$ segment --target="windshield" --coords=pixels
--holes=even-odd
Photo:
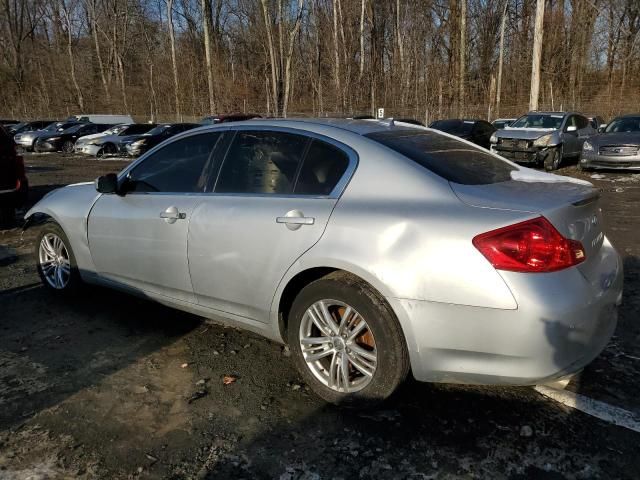
[[[429,127],[432,128],[456,135],[467,135],[471,133],[473,126],[475,122],[471,121],[453,120],[442,120],[433,122]]]
[[[555,129],[560,129],[564,116],[560,114],[555,115],[553,114],[528,114],[522,117],[521,117],[510,125],[509,128],[532,128]]]
[[[420,130],[394,130],[371,133],[366,136],[405,156],[448,181],[460,184],[471,185],[480,185],[496,183],[511,180],[511,172],[517,169],[513,166],[482,149],[452,138],[433,132],[427,132]]]
[[[640,132],[640,117],[623,117],[614,119],[605,129],[605,133],[617,133],[636,132]]]
[[[162,125],[154,128],[147,132],[148,135],[158,135],[163,133],[172,127],[170,126],[172,125]]]
[[[68,128],[64,130],[64,133],[75,133],[79,131],[81,129],[87,126],[85,125],[87,124],[75,124],[77,125],[73,125]]]

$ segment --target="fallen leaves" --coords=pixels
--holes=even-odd
[[[224,375],[222,379],[223,384],[225,385],[229,385],[234,383],[237,381],[238,377],[234,375]]]

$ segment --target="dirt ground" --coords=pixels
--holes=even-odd
[[[543,397],[531,388],[468,387],[407,382],[385,405],[375,410],[345,410],[326,405],[307,390],[282,347],[248,333],[208,323],[203,319],[98,287],[73,301],[55,298],[39,285],[32,256],[34,232],[15,229],[0,233],[0,479],[133,478],[271,478],[284,479],[411,478],[422,479],[473,478],[501,479],[636,478],[640,477],[640,434],[605,422]],[[559,173],[588,179],[601,188],[608,235],[625,258],[625,294],[616,335],[601,356],[570,384],[569,389],[640,415],[640,176],[626,173],[583,174],[568,166]],[[93,160],[63,155],[27,155],[25,159],[31,184],[31,204],[52,188],[119,170],[126,162]],[[237,376],[236,382],[224,385],[224,375]]]

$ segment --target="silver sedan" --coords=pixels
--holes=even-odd
[[[58,293],[76,293],[84,282],[109,286],[251,331],[289,345],[305,383],[329,402],[375,401],[388,397],[410,372],[419,381],[522,385],[553,381],[581,369],[598,355],[614,332],[622,288],[622,260],[605,235],[597,191],[590,183],[526,169],[465,141],[434,130],[390,120],[323,120],[256,120],[195,129],[158,145],[118,174],[108,174],[91,183],[71,185],[50,193],[27,213],[27,226],[38,225],[37,266],[44,285]]]

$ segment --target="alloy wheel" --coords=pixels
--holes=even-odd
[[[39,262],[41,271],[43,276],[51,287],[60,290],[65,288],[69,281],[71,274],[71,267],[69,253],[64,241],[57,235],[53,233],[48,233],[43,236],[39,246]]]
[[[299,341],[303,357],[309,369],[320,382],[334,391],[345,393],[352,393],[364,389],[371,381],[376,370],[378,357],[375,340],[372,332],[366,321],[355,309],[343,302],[329,299],[315,301],[305,312],[299,328]]]

